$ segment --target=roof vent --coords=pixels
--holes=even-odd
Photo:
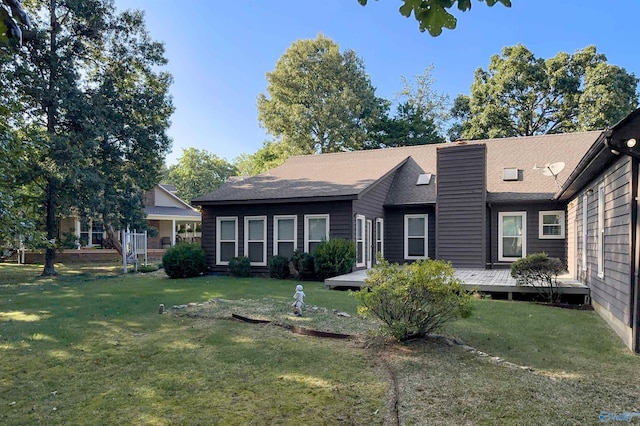
[[[519,180],[519,172],[518,168],[504,168],[503,171],[503,180],[506,181],[515,181]]]
[[[430,173],[423,173],[418,176],[418,181],[417,179],[416,185],[429,185],[431,180],[432,174]]]

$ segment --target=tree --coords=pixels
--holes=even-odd
[[[455,29],[457,24],[457,19],[446,10],[452,8],[457,2],[457,8],[463,12],[471,9],[472,4],[471,0],[402,0],[404,4],[400,7],[399,12],[406,17],[410,17],[412,13],[419,24],[420,32],[427,30],[433,36],[439,36],[442,32],[442,28]],[[507,7],[511,6],[511,0],[486,0],[487,6],[492,6],[499,2]],[[369,0],[358,0],[361,5],[366,5]]]
[[[0,0],[0,44],[6,44],[13,43],[14,45],[21,46],[23,40],[22,31],[18,23],[19,23],[29,29],[31,23],[29,16],[23,8],[19,0]]]
[[[381,104],[365,71],[363,62],[351,49],[341,53],[338,44],[320,34],[315,40],[299,40],[292,44],[277,62],[274,71],[267,73],[268,95],[260,94],[257,101],[259,120],[268,132],[289,146],[304,153],[335,152],[362,148],[367,128],[380,114]]]
[[[402,87],[395,100],[403,100],[397,105],[396,114],[392,117],[385,115],[374,125],[369,133],[369,140],[365,148],[380,148],[413,145],[419,145],[444,142],[443,132],[444,124],[449,117],[448,106],[449,97],[432,89],[435,81],[432,76],[433,66],[428,66],[422,74],[415,76],[414,82],[401,75]]]
[[[635,109],[638,104],[637,78],[622,68],[608,64],[605,55],[597,53],[595,46],[590,46],[571,55],[563,52],[547,60],[535,57],[524,45],[503,48],[502,55],[492,55],[488,71],[477,69],[470,96],[460,95],[454,103],[453,116],[460,120],[455,130],[465,138],[474,139],[493,137],[527,136],[542,134],[601,129],[614,124]]]
[[[252,176],[262,173],[279,166],[284,163],[286,159],[292,155],[302,154],[302,152],[294,147],[291,147],[284,142],[272,141],[265,141],[260,149],[253,154],[243,154],[239,156],[234,160],[234,164],[240,176]]]
[[[30,169],[21,176],[21,187],[29,188],[34,197],[33,204],[44,208],[44,215],[40,221],[49,242],[46,248],[43,275],[56,274],[53,263],[60,215],[76,212],[85,218],[102,221],[107,229],[129,225],[144,226],[142,193],[156,183],[161,162],[171,143],[166,132],[173,107],[167,94],[172,76],[157,70],[166,63],[163,46],[151,40],[145,29],[141,12],[126,12],[116,15],[110,0],[89,0],[78,2],[52,0],[48,2],[34,2],[30,14],[33,18],[33,39],[17,54],[16,61],[2,62],[0,72],[13,89],[10,94],[19,107],[1,113],[13,128],[19,128],[29,146],[27,162]]]
[[[170,182],[176,185],[178,196],[187,201],[215,190],[230,177],[236,175],[237,171],[236,167],[230,164],[224,159],[218,157],[214,154],[209,153],[205,150],[199,150],[195,148],[183,149],[182,155],[178,160],[177,164],[169,166],[167,177]]]

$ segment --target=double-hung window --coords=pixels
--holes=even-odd
[[[581,253],[582,261],[582,270],[587,272],[587,252],[588,230],[588,195],[584,193],[582,200],[582,249]]]
[[[245,237],[244,244],[244,251],[245,255],[250,261],[250,265],[261,266],[266,266],[267,262],[267,248],[266,239],[267,233],[266,220],[266,216],[247,216],[244,220],[244,233]]]
[[[597,274],[599,278],[604,278],[604,248],[605,226],[605,191],[604,184],[600,184],[598,188],[597,220],[597,264],[598,270]]]
[[[565,239],[565,211],[539,211],[539,239]]]
[[[384,221],[381,217],[376,220],[375,234],[376,246],[376,256],[378,255],[382,258],[384,258]]]
[[[498,220],[498,261],[513,261],[526,256],[526,212],[499,212]]]
[[[217,217],[216,224],[216,265],[228,265],[230,259],[238,256],[237,222],[238,221],[237,217]]]
[[[428,257],[428,214],[407,214],[404,218],[404,259],[420,259]]]
[[[315,249],[321,242],[329,239],[330,217],[327,213],[322,215],[305,215],[305,220],[304,251],[308,253],[312,254]]]
[[[288,258],[292,256],[297,247],[296,243],[297,241],[297,216],[283,216],[274,216],[274,255],[280,255]]]
[[[361,215],[357,215],[356,218],[356,266],[361,267],[365,266],[365,217]]]

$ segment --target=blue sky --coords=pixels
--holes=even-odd
[[[455,11],[459,26],[435,38],[420,32],[416,20],[399,15],[400,0],[370,0],[365,8],[355,0],[227,0],[114,0],[118,9],[139,9],[145,11],[146,25],[153,39],[164,42],[169,63],[166,69],[175,77],[171,92],[176,109],[169,133],[173,140],[173,150],[167,157],[167,164],[174,164],[184,148],[193,147],[206,150],[230,161],[242,153],[255,153],[269,137],[260,126],[257,118],[256,99],[259,93],[267,93],[266,73],[273,70],[276,62],[292,43],[300,39],[312,39],[321,33],[337,42],[342,49],[353,49],[362,59],[378,96],[390,99],[401,89],[401,75],[410,78],[421,73],[430,65],[434,66],[435,89],[453,98],[460,93],[468,94],[475,68],[487,68],[491,55],[500,53],[502,47],[522,43],[538,57],[549,58],[561,51],[572,53],[593,43],[609,61],[640,77],[640,44],[637,30],[640,13],[640,1],[606,2],[599,0],[512,0],[512,8],[506,8],[499,4],[491,8],[475,0],[471,11],[463,13]]]

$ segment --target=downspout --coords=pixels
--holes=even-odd
[[[638,271],[638,266],[640,263],[640,241],[638,237],[640,234],[640,209],[638,208],[639,196],[638,192],[639,170],[638,159],[631,156],[632,166],[632,172],[631,193],[632,197],[631,204],[631,217],[632,221],[631,225],[630,258],[632,261],[630,267],[631,284],[630,293],[630,316],[632,331],[632,338],[631,347],[634,352],[640,353],[639,328],[640,324],[640,295]]]
[[[494,230],[492,227],[493,223],[492,219],[493,217],[493,213],[492,206],[491,202],[487,202],[487,206],[489,210],[488,218],[489,222],[488,231],[488,256],[488,265],[491,267],[488,269],[493,269],[493,261],[492,254],[493,256],[492,247],[492,237]],[[485,255],[487,254],[485,250]],[[486,222],[485,225],[486,227]]]

